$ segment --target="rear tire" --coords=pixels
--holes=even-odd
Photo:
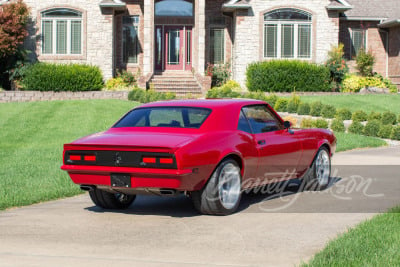
[[[241,197],[241,183],[242,179],[241,175],[241,171],[236,161],[231,159],[226,159],[220,163],[213,173],[208,182],[203,188],[202,190],[196,191],[191,193],[191,198],[196,209],[202,214],[215,215],[228,215],[234,213],[237,209],[239,205]]]
[[[314,191],[318,191],[323,190],[327,188],[329,184],[331,171],[331,161],[330,154],[327,148],[323,147],[319,149],[319,150],[311,166],[307,172],[303,179],[304,187],[307,190]]]
[[[132,204],[136,197],[136,195],[127,195],[119,193],[113,193],[107,192],[96,188],[88,192],[90,196],[90,197],[94,204],[104,209],[127,209]]]

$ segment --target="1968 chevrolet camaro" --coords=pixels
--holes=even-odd
[[[172,195],[184,193],[191,197],[196,209],[203,214],[225,215],[233,213],[238,207],[242,192],[248,189],[261,187],[271,183],[301,177],[306,186],[318,190],[328,186],[330,173],[330,159],[336,148],[336,138],[329,130],[319,129],[292,129],[289,122],[285,122],[266,102],[256,100],[234,99],[209,100],[187,100],[158,102],[143,105],[133,109],[124,116],[107,131],[91,135],[65,145],[62,170],[67,171],[73,182],[80,185],[81,189],[88,191],[94,204],[105,209],[121,209],[128,208],[139,194]]]

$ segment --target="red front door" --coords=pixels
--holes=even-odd
[[[191,64],[192,54],[192,37],[191,26],[156,26],[155,41],[155,66],[156,70],[160,71],[167,70],[191,70],[192,62]]]

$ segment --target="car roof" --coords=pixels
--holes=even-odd
[[[265,102],[260,100],[248,99],[191,99],[187,100],[176,100],[162,101],[145,104],[139,107],[167,107],[171,106],[194,107],[198,107],[214,109],[224,108],[231,107],[240,107],[248,105],[265,104]]]

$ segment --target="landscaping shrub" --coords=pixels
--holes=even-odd
[[[323,118],[334,118],[334,117],[336,113],[336,108],[332,105],[323,105],[323,108],[321,110],[321,114]]]
[[[230,79],[231,75],[231,67],[229,63],[227,63],[220,65],[216,65],[208,64],[207,67],[206,71],[206,75],[212,77],[212,86],[221,86],[227,82]]]
[[[138,88],[134,88],[128,95],[128,100],[132,101],[136,101],[141,103],[145,103],[163,100],[167,100],[174,99],[176,98],[175,94],[171,93],[162,93],[151,90],[146,90]]]
[[[137,80],[134,74],[125,70],[123,70],[117,72],[117,77],[110,79],[106,82],[106,89],[109,90],[115,91],[121,89],[125,89],[137,85],[136,82]]]
[[[352,119],[354,123],[356,121],[360,122],[365,121],[369,118],[368,117],[367,113],[361,110],[357,110],[359,111],[355,111],[352,115]]]
[[[248,92],[241,96],[241,97],[250,99],[254,99],[266,101],[267,97],[266,98],[265,93],[257,91],[258,92]]]
[[[277,95],[273,94],[269,94],[269,95],[265,97],[265,101],[268,102],[271,107],[274,107],[278,99],[279,99]]]
[[[346,92],[350,93],[359,92],[362,88],[371,87],[383,88],[387,88],[386,84],[382,80],[381,78],[377,77],[362,77],[357,75],[351,74],[353,75],[347,75],[344,81],[343,82],[342,92]]]
[[[321,111],[323,107],[323,105],[321,101],[315,101],[310,104],[310,115],[315,116],[319,116],[321,115]]]
[[[368,121],[368,122],[365,127],[363,131],[364,135],[377,137],[381,126],[381,122],[377,120],[371,120],[373,121]]]
[[[364,49],[360,49],[356,57],[356,68],[362,76],[372,76],[373,74],[373,66],[375,63],[375,58],[371,51],[368,51],[368,52]]]
[[[396,114],[392,113],[394,112],[387,111],[382,114],[382,116],[381,120],[382,124],[387,125],[392,125],[396,124],[397,121]]]
[[[42,63],[39,63],[29,66],[22,81],[23,88],[26,90],[51,91],[83,91],[100,90],[104,86],[102,75],[99,67],[82,64],[62,64]]]
[[[240,93],[235,91],[231,88],[227,87],[224,88],[220,87],[214,87],[208,91],[206,97],[209,98],[236,98],[241,97],[241,95]]]
[[[364,129],[364,126],[360,123],[362,122],[357,121],[353,121],[353,123],[349,126],[348,131],[350,133],[358,134],[362,134]]]
[[[318,119],[314,121],[313,122],[313,127],[318,128],[327,129],[329,125],[328,123],[329,122],[324,119]]]
[[[4,87],[6,89],[11,89],[11,83],[14,70],[26,61],[27,54],[23,46],[24,41],[28,35],[29,16],[30,12],[28,6],[21,0],[16,1],[0,1],[0,27],[0,87]]]
[[[368,121],[375,120],[381,120],[382,118],[382,117],[381,113],[372,111],[368,116]]]
[[[378,137],[382,138],[386,138],[386,139],[390,138],[392,131],[393,126],[391,125],[384,125],[382,124],[380,128],[378,133]]]
[[[301,128],[312,128],[313,126],[313,120],[309,118],[303,118],[300,125]]]
[[[398,123],[400,123],[400,113],[397,120]]]
[[[345,127],[343,121],[339,119],[335,119],[333,120],[332,121],[331,126],[330,128],[335,132],[345,132]]]
[[[331,51],[328,52],[328,59],[326,63],[326,65],[330,71],[330,73],[331,81],[335,83],[336,90],[339,90],[346,74],[349,70],[345,60],[343,57],[344,55],[344,46],[342,43],[337,46],[332,47]]]
[[[296,113],[301,102],[300,97],[294,93],[293,93],[291,98],[288,100],[287,107],[287,112],[292,113]]]
[[[337,109],[335,117],[341,120],[351,120],[352,116],[352,112],[349,109],[345,108],[339,108],[341,109]]]
[[[293,60],[272,60],[270,61],[257,62],[249,65],[246,72],[247,80],[247,86],[250,91],[255,91],[260,90],[266,92],[292,92],[297,91],[301,92],[306,91],[330,91],[330,74],[329,69],[325,66],[321,66],[303,61]]]
[[[390,138],[391,139],[396,140],[400,140],[400,126],[396,126],[398,127],[393,127],[392,132]]]
[[[309,115],[310,113],[310,105],[307,103],[305,103],[301,102],[298,108],[297,113],[300,115]]]
[[[288,99],[283,98],[279,98],[276,102],[274,106],[274,109],[277,111],[281,112],[285,112],[287,109]]]

